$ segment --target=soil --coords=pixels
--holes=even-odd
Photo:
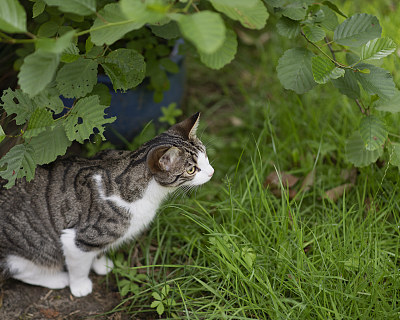
[[[110,276],[108,285],[104,276],[90,275],[93,282],[93,291],[90,295],[80,298],[76,298],[71,295],[69,288],[58,290],[52,290],[45,288],[29,285],[15,280],[9,279],[0,284],[0,320],[24,319],[53,319],[57,320],[68,319],[109,319],[116,320],[133,319],[126,315],[119,313],[104,315],[106,312],[110,311],[122,301],[115,284]]]

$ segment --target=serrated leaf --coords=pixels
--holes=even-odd
[[[6,170],[0,172],[0,176],[9,181],[4,187],[8,188],[12,187],[15,183],[16,178],[21,178],[25,176],[27,181],[32,180],[35,174],[35,170],[36,166],[35,162],[33,158],[34,150],[30,145],[19,144],[10,149],[7,154],[0,159],[0,166],[4,166],[7,164]]]
[[[215,52],[211,54],[207,54],[200,51],[200,60],[207,66],[212,69],[220,69],[233,60],[236,54],[237,49],[237,45],[236,33],[228,28],[227,30],[225,40],[222,46]]]
[[[329,80],[338,78],[344,76],[346,70],[336,67],[334,63],[328,59],[329,58],[318,56],[316,56],[312,58],[312,70],[314,79],[317,83],[322,84],[327,83]]]
[[[75,34],[75,30],[72,30],[61,36],[56,39],[38,39],[36,43],[36,48],[48,52],[59,54],[63,53],[67,48],[69,48],[72,43],[72,39],[73,39]]]
[[[38,108],[47,108],[54,111],[55,115],[63,111],[64,107],[63,101],[59,98],[60,94],[53,84],[53,83],[50,85],[33,98],[34,103],[35,103]]]
[[[161,301],[162,299],[159,293],[155,292],[153,292],[152,295],[154,299]]]
[[[55,160],[59,156],[65,154],[67,149],[72,143],[67,137],[64,127],[61,125],[54,126],[48,127],[42,132],[38,135],[30,139],[29,145],[33,147],[34,151],[34,158],[36,163],[41,165],[49,163]]]
[[[363,167],[375,162],[383,153],[383,148],[379,148],[375,150],[371,151],[365,148],[365,144],[359,132],[360,131],[355,131],[351,137],[347,140],[345,150],[346,148],[346,156],[349,162],[353,163],[357,167]]]
[[[24,133],[23,136],[25,140],[29,139],[40,134],[41,132],[45,131],[47,127],[54,125],[54,121],[52,115],[52,113],[48,110],[44,108],[37,108],[32,114],[29,120],[27,129]]]
[[[396,90],[395,94],[389,99],[379,99],[376,103],[376,109],[380,111],[383,111],[392,113],[396,113],[400,112],[400,91]]]
[[[372,151],[382,147],[387,138],[388,134],[385,124],[382,120],[375,116],[371,115],[364,117],[361,121],[359,131],[362,138],[364,142],[366,150]]]
[[[14,33],[21,33],[27,31],[26,26],[26,13],[24,9],[21,5],[18,0],[2,0],[0,7],[0,30],[7,32]]]
[[[44,51],[39,49],[25,58],[18,75],[18,82],[20,86],[23,91],[31,96],[33,96],[37,94],[41,91],[50,83],[53,78],[59,63],[59,54]]]
[[[1,125],[0,126],[0,143],[5,139],[6,135]]]
[[[225,39],[225,33],[226,31],[224,23],[220,15],[214,12],[204,10],[190,15],[176,15],[177,20],[180,30],[184,37],[194,44],[199,52],[203,52],[207,54],[211,54],[218,50],[222,45]]]
[[[64,50],[61,56],[61,62],[68,63],[74,62],[75,61],[79,59],[79,49],[74,43],[70,43],[68,47]]]
[[[353,99],[357,99],[360,98],[360,88],[355,75],[353,71],[347,70],[346,70],[343,77],[337,78],[338,79],[333,79],[332,82],[337,89],[343,94]]]
[[[24,93],[19,89],[14,90],[10,89],[5,90],[1,99],[3,103],[1,104],[4,109],[8,115],[16,114],[15,120],[17,125],[23,124],[29,119],[31,115],[37,107],[36,105],[28,95]]]
[[[313,88],[316,84],[313,77],[312,70],[312,59],[315,55],[310,51],[303,48],[294,48],[286,51],[283,56],[279,59],[277,69],[278,77],[283,86],[287,89],[294,90],[296,93],[301,94],[306,92]]]
[[[69,98],[77,98],[82,97],[86,95],[93,90],[93,86],[97,83],[97,71],[98,63],[94,60],[81,58],[71,63],[64,65],[58,72],[56,78],[57,87],[59,91],[64,97]]]
[[[36,0],[34,4],[32,10],[32,14],[33,12],[32,18],[34,18],[40,15],[44,10],[46,5],[44,1],[45,0]]]
[[[313,42],[317,42],[321,40],[325,37],[325,33],[323,29],[317,26],[309,25],[307,25],[303,27],[303,31],[306,38]]]
[[[323,11],[324,15],[324,16],[323,20],[319,22],[319,25],[324,28],[330,31],[334,31],[335,29],[338,25],[338,19],[335,13],[329,7],[325,6],[321,6],[321,10]]]
[[[268,12],[266,8],[262,2],[258,0],[248,0],[244,1],[240,0],[210,0],[214,8],[218,11],[223,13],[233,20],[237,20],[245,27],[251,29],[261,29],[264,27],[269,16]]]
[[[57,6],[60,11],[73,13],[78,15],[82,15],[83,16],[92,14],[96,12],[96,0],[43,0],[45,1],[47,5],[53,6]]]
[[[398,143],[391,143],[391,146],[389,152],[390,152],[390,156],[389,160],[392,165],[397,166],[400,170],[400,144]]]
[[[389,38],[376,38],[378,39],[371,40],[366,43],[361,49],[361,60],[371,60],[384,58],[394,52],[396,48],[396,45],[394,41]]]
[[[300,34],[301,28],[300,30],[300,25],[298,21],[292,20],[286,17],[282,17],[277,21],[276,26],[277,30],[279,34],[288,38],[291,39],[295,38],[296,36]]]
[[[112,97],[110,91],[110,89],[105,84],[101,83],[97,83],[94,87],[90,95],[95,95],[99,96],[99,100],[101,105],[110,106]]]
[[[64,122],[66,134],[70,141],[76,140],[81,143],[86,139],[88,139],[94,132],[95,127],[98,131],[98,134],[105,140],[103,133],[105,128],[104,125],[115,121],[116,117],[108,118],[104,118],[105,114],[104,111],[108,106],[100,105],[99,98],[97,95],[91,96],[80,99],[72,109]]]
[[[131,49],[120,48],[111,52],[106,58],[104,63],[101,64],[106,73],[111,80],[115,91],[120,90],[126,91],[127,90],[135,87],[142,82],[145,76],[146,70],[146,65],[144,61],[144,57],[139,53],[135,50]]]
[[[97,17],[91,29],[90,33],[92,42],[96,45],[101,46],[104,44],[110,45],[116,41],[120,39],[127,33],[133,30],[141,28],[144,24],[143,22],[137,22],[127,18],[123,13],[118,3],[112,3],[105,6],[98,14],[102,17]]]
[[[150,28],[155,35],[162,38],[169,40],[171,39],[175,39],[181,36],[181,34],[178,25],[175,21],[170,21],[170,22],[161,26],[154,25],[150,25]]]
[[[357,79],[361,85],[368,93],[372,95],[376,94],[380,97],[384,99],[390,99],[396,92],[396,88],[391,74],[387,70],[368,64],[359,64],[357,67],[360,69],[367,69],[371,71],[368,73],[356,72],[355,75]]]
[[[121,10],[128,19],[135,22],[144,24],[149,23],[155,23],[160,21],[165,18],[166,13],[168,8],[168,6],[159,2],[156,11],[152,7],[152,3],[154,6],[154,2],[150,1],[132,0],[121,0],[120,2]]]
[[[343,22],[335,29],[334,34],[334,41],[339,44],[352,47],[356,47],[361,46],[368,42],[368,41],[376,38],[380,38],[382,29],[377,18],[374,16],[367,14],[363,13],[361,14],[356,14],[347,19]]]

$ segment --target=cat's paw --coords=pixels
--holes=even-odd
[[[91,293],[92,291],[92,281],[88,278],[78,281],[71,282],[70,286],[70,290],[73,296],[74,295],[76,297],[82,297],[87,295]]]
[[[50,276],[47,277],[45,286],[51,289],[62,289],[68,286],[69,284],[69,277],[67,272],[61,272],[54,275]]]
[[[92,268],[96,274],[101,275],[105,275],[111,271],[114,266],[112,260],[103,255],[99,258],[95,258],[93,261],[92,266]]]

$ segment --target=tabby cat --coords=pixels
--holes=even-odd
[[[168,130],[143,145],[135,152],[110,150],[102,152],[92,159],[70,158],[62,158],[51,164],[37,168],[34,180],[28,183],[23,180],[10,189],[0,188],[0,267],[3,275],[31,284],[57,289],[69,286],[72,294],[77,297],[84,296],[92,292],[92,283],[88,276],[91,269],[98,274],[105,274],[111,270],[113,263],[104,253],[135,237],[148,226],[155,216],[157,208],[166,196],[181,186],[198,186],[210,180],[214,171],[208,160],[205,147],[196,136],[200,113],[197,114],[173,126]]]

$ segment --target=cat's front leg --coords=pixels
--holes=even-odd
[[[65,229],[61,236],[61,240],[64,252],[65,260],[69,275],[69,283],[71,292],[74,296],[79,297],[86,296],[92,292],[92,283],[88,276],[93,262],[99,251],[82,251],[76,244],[76,231],[73,229]]]

